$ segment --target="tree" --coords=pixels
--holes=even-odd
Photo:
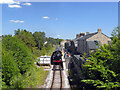
[[[20,73],[23,74],[31,67],[32,67],[33,63],[33,59],[32,58],[30,49],[23,43],[21,43],[23,42],[15,37],[10,37],[8,36],[7,38],[7,36],[3,38],[2,42],[2,46],[4,46],[6,51],[9,52],[11,52],[11,54],[14,58],[14,60],[17,64],[19,69],[20,69]]]
[[[34,37],[37,44],[36,46],[41,50],[45,41],[45,33],[43,32],[35,32],[34,34],[33,32],[33,37]]]
[[[1,52],[1,48],[0,50],[2,55],[2,63],[1,62],[0,64],[2,64],[2,68],[2,72],[0,72],[0,75],[2,75],[2,81],[2,88],[25,88],[29,86],[31,87],[35,87],[38,82],[44,76],[40,76],[40,74],[42,75],[46,75],[42,73],[44,72],[42,71],[41,73],[41,70],[37,68],[34,64],[34,60],[36,60],[36,57],[42,55],[46,55],[52,48],[53,50],[53,44],[50,42],[44,43],[46,37],[44,32],[36,32],[35,31],[34,36],[31,32],[24,30],[17,29],[19,30],[15,30],[15,34],[14,36],[10,35],[3,35],[2,38],[2,46],[0,48],[2,47],[2,51]],[[57,41],[54,38],[53,37],[53,43]],[[38,48],[38,46],[41,49],[40,51]],[[1,44],[1,40],[0,40],[0,44]],[[37,76],[38,78],[36,78]],[[39,77],[40,79],[38,79]],[[1,39],[1,36],[0,38]]]
[[[5,49],[3,46],[2,55],[2,75],[3,83],[4,81],[6,85],[10,85],[10,82],[13,77],[18,75],[19,74],[20,74],[17,63],[14,61],[14,58],[12,54],[12,50],[11,52],[9,51],[10,52],[5,51]]]
[[[32,37],[32,33],[28,31],[21,29],[23,30],[17,29],[19,30],[15,30],[15,37],[16,37],[25,43],[28,47],[32,49],[32,47],[35,47],[36,43],[33,36]]]
[[[113,31],[111,35],[113,36],[113,41],[111,43],[110,50],[112,53],[114,57],[114,59],[110,66],[112,70],[113,70],[118,73],[120,73],[120,32],[119,27],[116,27]],[[113,67],[115,68],[112,68]]]
[[[63,42],[63,39],[58,39],[60,38],[55,39],[51,37],[45,39],[49,42],[47,43],[51,43],[55,45],[59,45],[62,40]]]
[[[56,40],[54,38],[50,37],[49,37],[45,39],[48,41],[46,42],[53,44],[53,45],[57,44]]]
[[[120,27],[115,27],[115,29],[113,30],[111,35],[115,38],[116,36],[119,40],[120,38]]]
[[[84,80],[81,81],[87,83],[85,84],[90,84],[97,88],[108,88],[106,89],[116,88],[120,86],[120,41],[119,37],[120,33],[118,29],[118,27],[114,29],[112,33],[113,39],[113,41],[108,45],[101,46],[96,52],[91,55],[91,58],[90,56],[88,61],[87,59],[87,62],[83,65],[84,69],[83,75],[86,76]]]

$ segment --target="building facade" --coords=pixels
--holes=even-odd
[[[91,33],[87,32],[86,35],[83,36],[78,38],[77,40],[78,42],[77,49],[77,53],[78,51],[81,55],[82,54],[86,53],[88,55],[90,51],[90,50],[94,50],[98,48],[98,45],[102,45],[107,44],[112,40],[110,38],[101,32],[101,29],[98,29],[98,31],[94,33]]]

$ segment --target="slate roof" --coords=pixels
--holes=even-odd
[[[74,42],[78,40],[80,38],[76,38],[72,40]]]
[[[94,32],[96,33],[91,33],[82,37],[77,38],[77,40],[84,39],[86,40],[87,39],[98,33],[99,32]]]
[[[94,41],[87,41],[88,46],[90,50],[93,50],[98,48],[98,47],[95,43]]]
[[[94,32],[96,33],[91,33],[82,37],[80,37],[74,40],[78,40],[77,41],[81,39],[85,39],[85,40],[89,38],[98,33],[99,32]],[[102,34],[104,35],[109,38],[111,37],[109,37],[103,33]]]

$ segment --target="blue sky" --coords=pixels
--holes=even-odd
[[[13,1],[17,1],[26,2],[26,1],[29,2],[119,2],[120,0],[15,0]],[[11,1],[13,0],[8,0]]]
[[[97,31],[98,28],[101,28],[103,33],[109,36],[111,35],[112,31],[118,24],[118,3],[116,2],[72,2],[44,2],[31,2],[27,4],[26,4],[22,2],[20,3],[16,3],[15,5],[17,6],[12,6],[15,4],[3,4],[2,7],[2,33],[3,35],[7,34],[11,34],[14,35],[14,30],[17,30],[18,28],[23,29],[25,29],[31,32],[40,31],[45,32],[47,37],[51,36],[52,37],[57,38],[70,39],[74,39],[76,34],[80,33],[81,32],[88,32],[92,33]]]

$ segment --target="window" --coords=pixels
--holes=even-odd
[[[97,46],[99,44],[98,41],[94,41]]]
[[[110,44],[110,41],[108,41],[108,44]]]

